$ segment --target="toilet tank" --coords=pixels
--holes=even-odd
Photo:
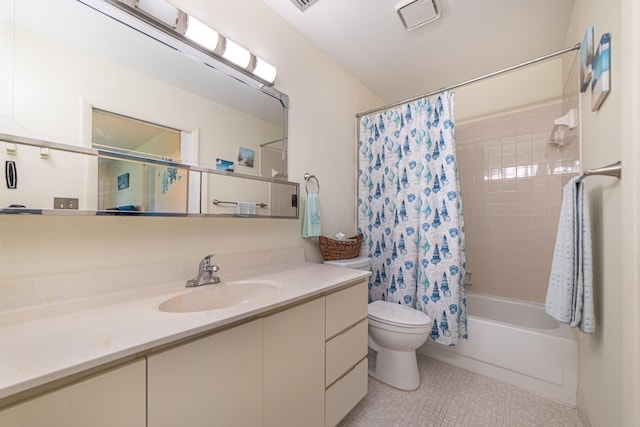
[[[347,268],[357,269],[369,271],[371,262],[370,258],[367,256],[359,256],[359,257],[347,259],[337,260],[324,261],[324,264],[337,266]]]

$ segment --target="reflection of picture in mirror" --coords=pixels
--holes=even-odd
[[[123,190],[129,188],[129,173],[125,173],[120,175],[117,177],[117,186],[118,190]]]
[[[182,179],[182,175],[178,175],[178,169],[173,167],[168,167],[160,173],[158,173],[158,177],[160,177],[161,183],[161,194],[165,194],[168,190],[170,185],[179,180]]]
[[[243,147],[239,147],[238,162],[238,164],[244,166],[253,168],[254,164],[254,151]]]
[[[234,163],[231,161],[225,160],[218,158],[216,158],[216,170],[227,171],[233,172],[234,170]]]

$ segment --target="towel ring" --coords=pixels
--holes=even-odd
[[[320,187],[318,179],[313,174],[305,173],[304,178],[306,182],[305,187],[307,194],[309,194],[309,181],[313,179],[317,188],[316,192],[314,193],[319,193]]]

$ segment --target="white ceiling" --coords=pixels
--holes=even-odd
[[[565,47],[565,36],[573,6],[574,0],[437,0],[441,10],[440,19],[409,32],[405,30],[396,12],[396,7],[406,2],[402,0],[319,0],[302,13],[290,0],[262,0],[316,45],[354,75],[387,103],[393,102],[416,96],[473,78],[538,57]],[[580,42],[571,40],[568,46]]]

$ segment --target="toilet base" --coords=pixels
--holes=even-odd
[[[370,376],[388,385],[402,390],[411,391],[418,389],[420,386],[420,378],[415,350],[411,351],[400,351],[385,349],[378,350],[369,348],[375,352],[375,362],[372,360],[369,371]]]

